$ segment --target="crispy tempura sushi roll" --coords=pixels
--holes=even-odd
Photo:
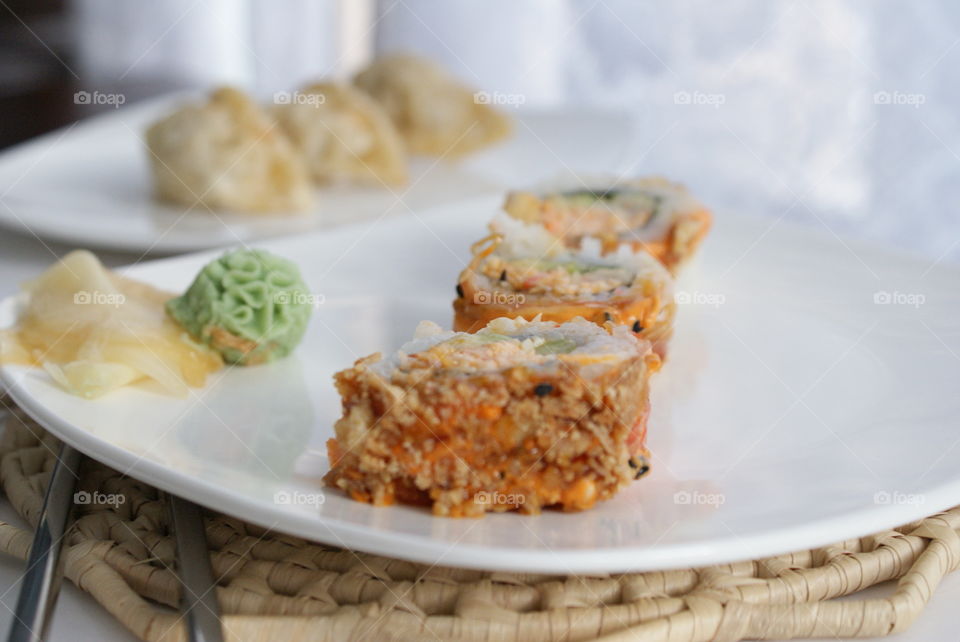
[[[623,244],[644,249],[654,255],[673,273],[692,256],[708,232],[712,222],[711,212],[681,185],[662,178],[641,178],[596,188],[537,194],[529,192],[513,192],[508,195],[504,208],[510,215],[524,221],[541,223],[568,246],[577,247],[585,237],[599,238],[607,252]]]
[[[585,238],[579,248],[567,248],[542,225],[522,222],[501,213],[490,226],[501,231],[473,245],[474,257],[460,275],[454,305],[454,330],[475,332],[497,317],[521,317],[529,319],[541,314],[544,320],[563,322],[580,316],[599,325],[609,322],[626,326],[641,337],[651,341],[656,352],[663,356],[671,333],[675,306],[670,275],[658,261],[649,254],[625,245],[603,255],[598,239]]]
[[[390,358],[375,353],[334,376],[343,403],[343,416],[335,425],[336,437],[327,442],[332,467],[324,480],[357,500],[381,505],[398,502],[431,506],[437,516],[479,516],[488,511],[538,512],[544,506],[580,511],[610,497],[648,469],[643,446],[648,412],[648,377],[661,363],[648,344],[623,326],[605,329],[580,319],[565,324],[502,318],[474,334],[444,331],[430,322],[422,322],[415,337]]]

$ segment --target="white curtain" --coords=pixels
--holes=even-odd
[[[237,84],[264,95],[322,77],[343,77],[368,61],[372,39],[373,0],[152,0],[148,2],[131,2],[124,0],[73,0],[80,74],[83,81],[96,84],[155,79],[175,80],[187,85],[206,86],[217,83]]]

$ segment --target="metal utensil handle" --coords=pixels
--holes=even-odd
[[[170,513],[177,552],[177,567],[182,590],[181,610],[186,616],[189,640],[193,642],[222,642],[221,616],[216,594],[216,588],[211,567],[204,524],[200,509],[193,503],[172,495],[168,495]]]
[[[58,595],[61,578],[60,554],[68,520],[74,501],[74,491],[81,454],[68,445],[62,444],[45,496],[38,524],[31,547],[8,638],[10,642],[33,642],[45,639]]]

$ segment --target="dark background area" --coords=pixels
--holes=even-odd
[[[69,65],[71,48],[67,38],[68,11],[63,0],[6,0],[0,11],[0,120],[0,147],[5,147],[75,120],[81,112],[72,100],[76,80],[62,61]]]
[[[75,104],[74,93],[82,88],[77,75],[70,24],[72,17],[68,0],[3,0],[0,4],[0,148],[4,148],[102,111],[113,109],[110,105]],[[120,87],[102,87],[104,91],[121,90],[129,102],[159,94],[177,87],[176,83],[155,81],[148,84],[129,82]]]

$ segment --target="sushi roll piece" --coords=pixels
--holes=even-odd
[[[326,484],[343,490],[355,500],[381,505],[400,503],[430,506],[435,515],[481,517],[486,511],[537,513],[544,507],[557,507],[567,511],[584,510],[611,496],[647,471],[644,442],[648,412],[648,377],[661,363],[649,344],[623,326],[603,328],[581,319],[563,323],[500,318],[474,334],[444,331],[431,322],[421,322],[414,339],[390,357],[373,354],[334,376],[344,410],[327,445],[332,468],[325,477]]]
[[[626,326],[633,332],[652,343],[655,351],[663,357],[670,336],[676,306],[673,299],[671,275],[651,254],[626,245],[604,254],[599,239],[584,238],[579,248],[567,248],[541,224],[523,222],[500,213],[490,225],[500,231],[474,244],[472,260],[459,276],[454,303],[454,330],[475,332],[497,317],[522,317],[529,320],[538,315],[548,321],[563,322],[579,317],[603,326],[607,322]]]
[[[673,273],[692,257],[710,229],[712,222],[712,213],[681,185],[657,176],[620,182],[596,188],[536,194],[529,192],[513,192],[508,195],[503,209],[512,216],[523,221],[541,223],[555,236],[571,247],[578,247],[584,238],[600,238],[605,251],[611,251],[624,244],[647,251],[657,258]]]

